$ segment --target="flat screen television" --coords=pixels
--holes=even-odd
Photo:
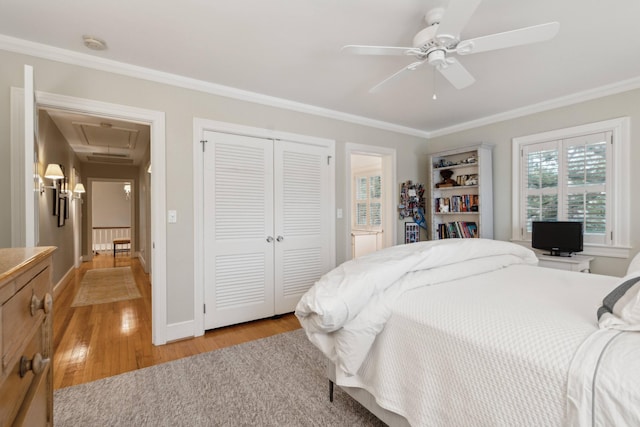
[[[532,221],[532,248],[549,251],[549,255],[558,256],[571,256],[572,253],[583,251],[583,230],[581,222],[561,221]]]

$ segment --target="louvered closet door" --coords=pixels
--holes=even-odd
[[[274,242],[267,242],[267,238],[273,235],[273,142],[268,140],[206,131],[205,138],[208,142],[204,154],[204,270],[206,311],[205,316],[205,328],[210,329],[274,315]]]
[[[327,161],[328,152],[326,148],[284,141],[276,141],[274,154],[275,229],[277,240],[275,246],[275,313],[280,314],[293,311],[301,296],[325,273],[330,269],[330,239],[329,178],[329,169]]]

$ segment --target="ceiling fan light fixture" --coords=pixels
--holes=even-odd
[[[432,51],[428,54],[428,63],[433,66],[438,67],[447,67],[445,51],[441,49],[437,49]]]
[[[100,39],[93,36],[85,35],[83,37],[83,42],[86,47],[90,49],[99,51],[104,50],[107,48],[106,42]]]

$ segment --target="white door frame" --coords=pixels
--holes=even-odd
[[[330,168],[329,177],[330,201],[329,212],[335,212],[335,141],[328,139],[246,126],[194,117],[193,128],[194,143],[193,158],[194,215],[194,317],[193,332],[194,336],[200,336],[204,334],[204,294],[205,290],[204,281],[204,245],[203,238],[204,230],[203,163],[201,152],[203,144],[206,150],[206,143],[202,142],[205,131],[228,133],[256,137],[265,139],[284,140],[322,146],[329,148]],[[330,241],[329,245],[330,251],[331,268],[335,267],[336,258],[335,239],[335,217],[332,213],[329,223]]]
[[[74,267],[79,268],[82,261],[82,204],[84,202],[82,195],[77,196],[72,192],[70,199],[73,204],[70,209],[72,214],[73,226],[74,256]],[[75,167],[72,171],[73,180],[69,189],[73,190],[77,183],[81,182],[81,178]]]
[[[350,234],[352,225],[351,216],[351,208],[352,204],[351,197],[352,193],[351,166],[351,155],[355,154],[360,155],[376,156],[381,158],[382,162],[383,184],[384,204],[383,227],[383,248],[393,246],[397,244],[396,201],[398,199],[396,169],[396,150],[391,148],[370,145],[351,143],[345,143],[345,201],[344,220],[347,227],[347,234],[345,237],[345,249],[346,261],[352,259],[352,242]]]
[[[100,116],[122,120],[130,121],[150,126],[151,156],[151,162],[153,166],[153,172],[151,176],[151,207],[152,265],[151,270],[153,275],[152,298],[152,342],[156,345],[166,344],[167,340],[167,313],[166,252],[166,163],[165,112],[62,95],[36,91],[36,96],[39,108],[63,109],[70,112]],[[12,146],[24,147],[26,171],[25,176],[33,176],[33,148],[27,150],[23,142],[18,137],[14,142],[14,134],[17,138],[19,133],[11,131]],[[13,110],[18,107],[22,109],[18,102],[12,102],[12,117],[19,117],[22,113]],[[27,228],[33,229],[33,224],[26,224]],[[24,218],[26,212],[17,213]]]

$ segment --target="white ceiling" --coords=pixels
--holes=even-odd
[[[391,124],[429,135],[469,122],[507,113],[536,104],[553,105],[588,94],[601,87],[640,87],[640,0],[483,0],[462,33],[461,40],[553,21],[560,22],[560,31],[552,41],[457,58],[476,78],[476,84],[458,91],[439,74],[435,75],[436,100],[431,100],[434,89],[434,70],[427,65],[371,95],[367,90],[411,62],[414,58],[349,55],[340,51],[344,44],[411,46],[413,36],[424,27],[423,15],[434,6],[449,6],[446,0],[258,0],[208,1],[130,0],[90,1],[0,0],[0,34],[118,62],[139,66],[243,91],[242,96],[258,94],[287,101]],[[83,46],[82,37],[86,33],[106,40],[108,49],[96,53]]]

